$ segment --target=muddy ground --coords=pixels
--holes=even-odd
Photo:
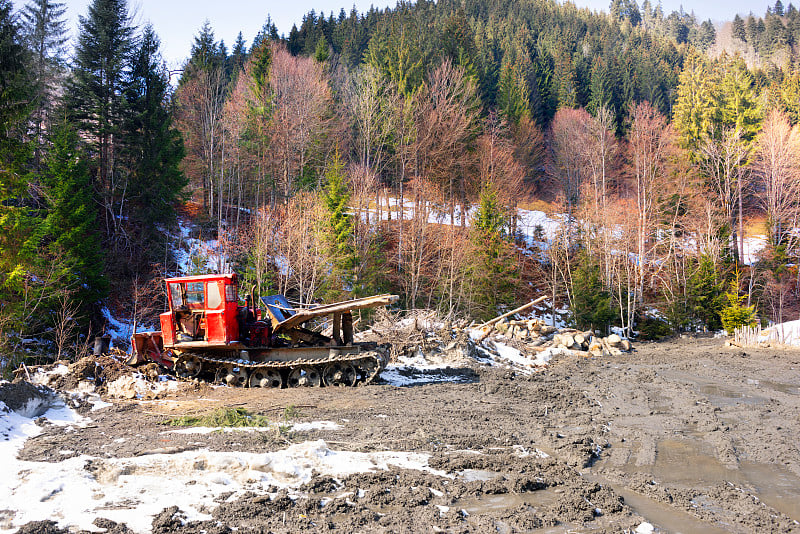
[[[21,453],[22,460],[53,461],[66,449],[101,458],[134,456],[146,451],[172,452],[201,447],[221,451],[271,452],[310,439],[324,439],[331,449],[358,451],[418,451],[430,454],[429,466],[460,476],[451,479],[420,471],[395,469],[355,475],[340,481],[318,476],[301,490],[307,497],[293,500],[283,491],[274,498],[251,494],[210,511],[215,521],[182,524],[179,509],[167,508],[152,523],[154,533],[297,532],[626,532],[648,520],[661,532],[800,532],[800,350],[726,348],[722,340],[685,338],[661,343],[638,343],[634,353],[602,358],[562,356],[545,371],[530,375],[476,362],[467,368],[442,374],[443,379],[462,374],[463,381],[399,387],[378,383],[350,389],[321,388],[276,390],[217,388],[195,384],[161,401],[114,401],[114,407],[91,413],[92,425],[68,434],[55,427],[28,441]],[[165,434],[162,422],[170,416],[214,409],[224,406],[243,407],[276,420],[290,412],[294,421],[336,421],[342,428],[306,432],[178,434]],[[62,532],[52,523],[28,524],[18,532]],[[99,521],[111,533],[129,532],[125,525]],[[349,499],[328,499],[352,491]]]

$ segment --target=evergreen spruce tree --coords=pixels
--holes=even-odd
[[[233,74],[236,75],[243,69],[247,61],[248,57],[246,44],[241,31],[238,34],[231,51],[230,61]]]
[[[680,137],[681,144],[692,153],[693,157],[697,157],[697,153],[703,140],[710,130],[714,119],[715,96],[709,69],[702,57],[697,54],[689,54],[684,63],[684,69],[680,76],[674,113],[673,122]]]
[[[47,214],[43,225],[41,245],[51,257],[59,259],[59,277],[63,286],[71,292],[71,298],[85,312],[90,313],[96,304],[106,295],[108,284],[103,274],[104,262],[93,199],[89,169],[85,155],[79,150],[79,136],[72,126],[64,122],[58,125],[51,134],[50,142],[51,147],[45,160],[45,171],[43,179],[47,202]]]
[[[512,124],[517,124],[524,118],[530,119],[529,98],[529,91],[527,83],[525,79],[517,69],[513,65],[507,64],[501,70],[497,91],[497,105],[500,112],[507,121]]]
[[[702,23],[698,32],[697,45],[702,50],[706,50],[716,41],[716,31],[711,20],[707,20]]]
[[[325,174],[325,189],[323,195],[323,199],[329,215],[327,232],[329,245],[329,255],[331,267],[330,277],[327,284],[329,296],[334,298],[352,290],[354,282],[352,272],[358,260],[354,248],[354,229],[352,215],[348,213],[349,208],[350,196],[343,164],[337,149]]]
[[[23,140],[30,109],[27,103],[34,98],[26,71],[28,57],[18,23],[12,11],[12,3],[7,0],[0,0],[0,125],[0,229],[0,319],[6,327],[20,332],[27,326],[19,319],[21,296],[30,286],[38,254],[35,246],[26,245],[38,235],[39,219],[31,208],[28,196],[29,176],[27,166],[30,155],[30,145]],[[0,333],[0,346],[5,347],[7,332]]]
[[[183,144],[179,132],[173,127],[171,110],[168,103],[170,90],[169,75],[159,52],[160,41],[149,24],[144,29],[136,49],[133,54],[130,72],[125,83],[124,94],[128,111],[124,134],[126,139],[125,154],[129,171],[127,212],[129,233],[135,236],[134,242],[142,253],[135,255],[143,261],[147,260],[147,251],[157,250],[155,244],[162,239],[157,227],[171,225],[175,220],[174,207],[184,186],[187,182],[179,167],[184,154]]]
[[[191,47],[190,58],[182,76],[181,81],[189,79],[197,75],[198,71],[204,71],[209,72],[215,69],[223,68],[227,56],[224,50],[224,44],[216,42],[214,32],[208,20],[206,20],[200,30],[199,34],[195,37]]]
[[[761,108],[757,91],[752,78],[742,58],[737,57],[723,61],[720,66],[723,73],[719,82],[717,107],[719,108],[718,120],[723,126],[738,128],[745,142],[751,142],[759,131],[761,122]]]
[[[48,130],[46,122],[54,103],[58,79],[64,66],[67,49],[68,35],[65,16],[66,10],[65,4],[48,0],[32,0],[21,12],[27,45],[32,55],[32,81],[36,91],[32,119],[34,123],[34,168],[39,169],[44,132]]]
[[[494,184],[488,182],[482,190],[477,211],[471,224],[471,237],[473,249],[473,257],[468,268],[468,273],[474,290],[473,301],[477,308],[477,315],[486,319],[496,316],[500,306],[513,303],[519,278],[519,268],[514,256],[513,248],[506,235],[507,218],[498,200]]]
[[[410,30],[399,24],[394,24],[384,33],[376,33],[370,41],[365,56],[365,61],[371,65],[387,79],[396,83],[401,93],[408,98],[417,92],[423,82],[425,71],[425,58],[416,40],[410,34]]]
[[[603,283],[600,276],[601,269],[596,259],[591,257],[587,254],[582,253],[573,274],[572,320],[577,328],[584,329],[599,330],[604,333],[608,331],[610,325],[615,317],[615,313],[611,306],[611,295]]]
[[[591,69],[591,74],[589,92],[589,101],[586,109],[595,116],[598,110],[603,107],[614,110],[613,102],[614,96],[609,70],[603,61],[596,61]]]
[[[727,305],[720,311],[721,322],[728,335],[732,336],[737,328],[744,326],[749,326],[751,327],[756,325],[756,314],[754,305],[748,306],[744,304],[746,297],[740,294],[740,273],[738,270],[731,281],[729,290],[724,295]]]
[[[733,37],[745,42],[747,38],[744,21],[739,14],[736,14],[733,20],[732,25],[732,33]]]
[[[118,161],[114,156],[120,150],[121,133],[120,129],[125,117],[125,104],[122,94],[125,71],[129,58],[133,34],[125,0],[93,0],[89,8],[87,17],[80,17],[80,32],[76,48],[73,72],[67,88],[67,106],[84,139],[88,141],[91,159],[90,167],[94,176],[95,188],[100,193],[100,203],[106,213],[106,229],[109,234],[115,234],[114,221],[115,185],[117,174],[120,170],[115,166]]]
[[[687,282],[687,295],[691,315],[702,322],[709,330],[718,330],[721,326],[720,316],[724,303],[724,278],[711,258],[704,255],[699,258],[697,266]]]
[[[328,42],[323,34],[317,42],[314,54],[314,57],[317,62],[322,63],[326,62],[330,56],[330,52]]]

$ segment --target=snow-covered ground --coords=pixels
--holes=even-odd
[[[180,233],[178,246],[173,251],[178,265],[179,271],[182,275],[199,272],[204,273],[221,273],[230,272],[231,268],[227,253],[222,249],[219,239],[191,238],[192,227],[184,222],[179,222]]]
[[[759,337],[759,342],[774,342],[786,345],[795,346],[800,346],[800,320],[797,320],[774,325],[762,331]]]
[[[545,250],[556,236],[560,233],[562,226],[567,218],[566,214],[560,214],[548,215],[542,211],[517,208],[517,236],[529,245]],[[759,254],[767,244],[766,235],[754,235],[744,239],[744,263],[750,265],[756,262]],[[404,220],[413,220],[417,209],[413,200],[405,199],[401,208],[399,199],[390,198],[391,216],[394,221],[402,213]],[[451,224],[450,212],[443,206],[428,203],[425,207],[428,222],[438,224]],[[455,225],[462,225],[462,216],[466,217],[463,226],[469,226],[477,208],[473,206],[463,213],[459,207],[455,208],[453,221]],[[371,218],[377,217],[377,209],[371,208],[364,211],[369,213]],[[384,207],[381,213],[382,220],[388,220],[389,214]],[[691,238],[687,242],[687,249],[695,246]],[[632,255],[631,261],[636,261],[636,256]]]
[[[315,474],[341,478],[356,473],[388,469],[392,466],[429,472],[442,477],[451,476],[428,466],[429,456],[421,453],[388,451],[364,453],[331,450],[323,440],[303,442],[271,453],[215,452],[203,449],[170,454],[154,454],[131,458],[100,458],[83,455],[56,462],[31,462],[17,459],[17,453],[28,439],[41,433],[42,429],[29,415],[35,411],[13,412],[0,402],[0,458],[4,459],[0,490],[3,497],[2,508],[13,512],[12,516],[0,516],[0,532],[11,532],[27,522],[49,518],[61,526],[100,532],[93,522],[98,516],[125,523],[136,532],[150,532],[152,519],[168,503],[176,505],[186,513],[182,520],[211,519],[203,510],[213,509],[222,493],[231,501],[248,492],[272,495],[276,488],[294,489],[309,481]],[[62,426],[67,433],[92,422],[57,401],[42,415],[46,422]],[[334,422],[295,424],[296,431],[339,427]]]

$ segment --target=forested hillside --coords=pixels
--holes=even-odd
[[[68,49],[64,4],[49,0],[30,0],[26,5],[0,0],[0,302],[0,344],[6,352],[19,352],[29,339],[48,340],[61,352],[103,329],[102,308],[139,320],[159,310],[159,279],[179,271],[173,254],[179,213],[192,218],[201,239],[215,239],[216,250],[261,294],[282,292],[303,303],[397,291],[404,309],[431,308],[456,316],[486,317],[542,292],[578,326],[605,329],[612,325],[654,336],[689,328],[709,328],[796,317],[800,287],[800,69],[800,15],[779,1],[761,17],[731,14],[724,43],[718,28],[682,11],[666,14],[646,0],[613,0],[604,14],[549,0],[420,0],[370,12],[309,13],[284,37],[269,19],[249,44],[241,33],[230,49],[215,37],[212,20],[199,28],[183,70],[171,81],[152,27],[133,27],[126,0],[94,0],[82,18],[75,50]],[[547,225],[526,225],[534,208],[548,212]]]

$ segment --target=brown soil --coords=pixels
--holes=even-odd
[[[188,383],[180,393],[158,401],[113,401],[116,406],[89,414],[94,423],[69,434],[49,427],[36,440],[29,440],[19,456],[25,460],[48,462],[65,456],[58,451],[71,450],[100,458],[133,456],[144,452],[197,448],[259,452],[282,449],[289,443],[323,438],[332,449],[359,451],[391,450],[428,452],[431,467],[453,473],[473,470],[486,476],[445,478],[430,473],[399,469],[359,474],[340,480],[318,477],[301,489],[307,497],[293,500],[283,491],[276,498],[251,494],[213,509],[214,521],[182,523],[180,510],[168,507],[152,521],[154,533],[339,531],[344,532],[625,532],[647,520],[664,532],[800,532],[800,350],[729,349],[718,339],[681,339],[657,344],[639,344],[635,353],[606,358],[562,357],[543,372],[528,376],[510,370],[476,363],[468,373],[472,379],[461,383],[444,382],[402,388],[379,383],[363,387],[271,390],[218,388]],[[241,406],[277,421],[288,407],[300,413],[293,421],[334,420],[343,426],[337,430],[317,430],[294,435],[265,433],[170,434],[166,443],[162,423],[168,416],[214,410],[222,406]],[[19,532],[61,532],[54,523],[29,524]],[[109,532],[128,533],[127,526],[98,519]],[[351,491],[350,499],[335,499],[322,506],[320,501]],[[550,455],[527,454],[538,450]]]

